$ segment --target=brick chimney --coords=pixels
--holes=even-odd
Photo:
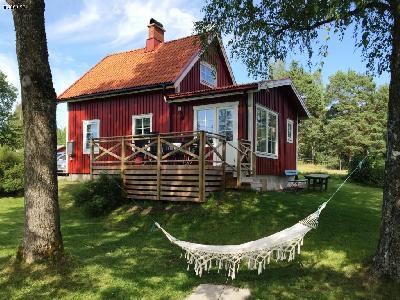
[[[144,51],[148,52],[152,51],[156,49],[158,45],[164,42],[164,34],[165,30],[160,22],[156,21],[155,19],[151,18],[148,26],[149,30],[149,36],[147,40],[146,41],[146,50]]]

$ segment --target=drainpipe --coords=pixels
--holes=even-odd
[[[243,95],[244,104],[245,108],[245,114],[244,112],[245,117],[244,128],[243,128],[245,135],[244,139],[245,138],[247,140],[249,139],[248,134],[248,102],[248,93],[244,92]]]
[[[164,100],[166,104],[167,102],[168,114],[168,132],[171,132],[172,125],[171,124],[172,120],[171,113],[171,106],[169,102],[167,101],[165,92],[166,88],[166,85],[164,84],[162,84],[162,97]]]

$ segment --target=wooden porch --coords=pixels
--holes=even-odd
[[[226,140],[224,136],[203,131],[160,134],[152,134],[137,136],[103,137],[90,140],[90,174],[92,178],[102,173],[121,175],[127,198],[149,200],[184,201],[203,202],[212,192],[222,190],[231,187],[239,188],[242,184],[243,177],[251,177],[255,172],[255,158],[251,149],[251,142],[239,139],[237,148]],[[230,164],[226,160],[227,146],[232,147],[236,153],[236,164]]]

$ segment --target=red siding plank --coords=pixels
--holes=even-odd
[[[180,84],[180,92],[184,92],[200,90],[208,89],[210,88],[200,83],[200,61],[203,60],[215,66],[217,70],[217,87],[232,85],[233,83],[232,79],[225,61],[223,55],[219,51],[213,50],[215,51],[210,51],[210,55],[203,59],[201,59],[196,63],[185,77]]]
[[[138,115],[148,113],[153,113],[153,131],[164,132],[169,132],[169,110],[168,105],[164,100],[161,90],[144,94],[135,94],[111,98],[69,103],[69,112],[68,137],[69,141],[75,140],[75,156],[69,160],[69,173],[74,174],[88,174],[90,170],[89,167],[89,155],[83,154],[82,150],[83,134],[83,120],[100,119],[100,136],[106,137],[126,135],[130,135],[132,131],[132,115]]]
[[[282,176],[285,170],[291,170],[296,169],[296,147],[297,147],[295,138],[297,133],[296,131],[297,111],[294,105],[293,99],[286,93],[284,88],[275,88],[268,91],[264,90],[254,93],[254,103],[268,108],[273,111],[277,112],[279,114],[278,121],[278,159],[274,159],[258,156],[256,160],[256,171],[257,175],[271,175]],[[294,121],[294,138],[293,143],[287,143],[287,138],[286,134],[287,126],[287,120],[288,118]],[[255,107],[253,115],[256,116]],[[256,129],[254,125],[254,138]]]

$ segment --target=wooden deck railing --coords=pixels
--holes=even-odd
[[[104,173],[115,174],[121,174],[128,197],[139,199],[190,201],[203,201],[212,192],[225,187],[225,179],[226,173],[230,168],[237,171],[237,186],[240,186],[240,176],[252,173],[252,159],[249,155],[252,145],[247,141],[239,141],[237,151],[237,166],[231,166],[226,161],[227,141],[222,135],[202,131],[160,134],[151,134],[139,136],[126,136],[92,139],[90,147],[90,171],[91,177]]]

